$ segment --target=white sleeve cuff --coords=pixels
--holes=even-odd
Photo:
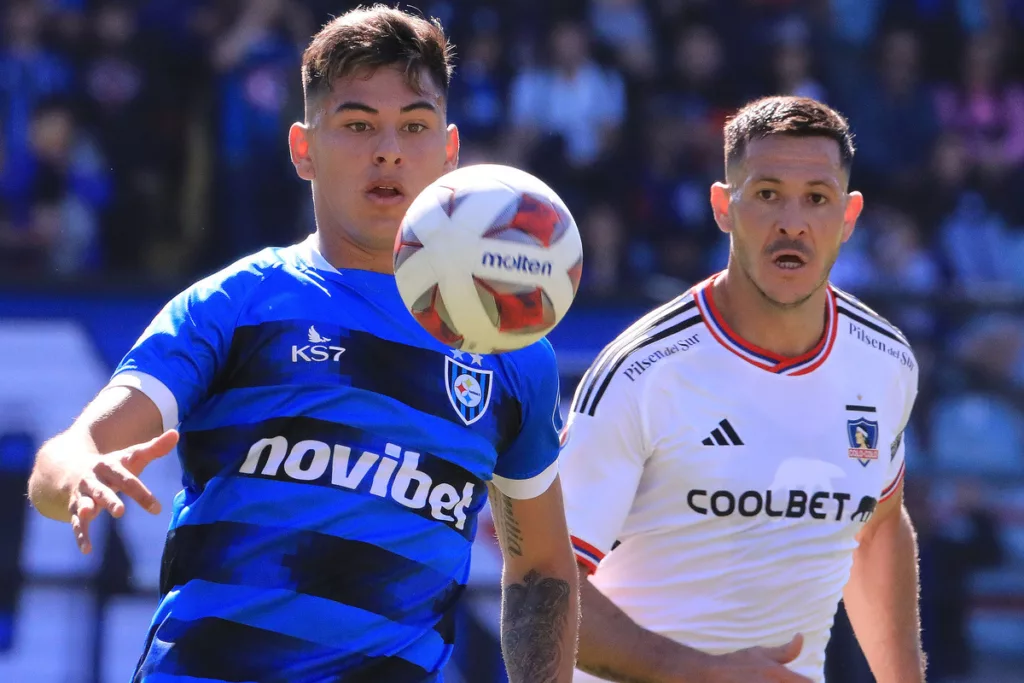
[[[557,459],[540,473],[529,479],[510,479],[494,474],[492,480],[493,484],[505,495],[511,498],[521,500],[534,498],[546,492],[555,479],[558,473],[558,463]]]
[[[179,416],[177,400],[174,395],[164,383],[152,375],[132,370],[127,370],[116,375],[109,381],[109,386],[125,386],[137,389],[151,399],[161,413],[164,431],[175,428],[179,425]]]

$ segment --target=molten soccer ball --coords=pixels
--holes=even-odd
[[[398,289],[408,310],[422,326],[445,345],[473,353],[498,353],[519,349],[539,340],[563,319],[576,294],[582,271],[582,246],[578,229],[566,206],[551,188],[530,174],[510,167],[484,164],[452,171],[431,184],[412,202],[397,235],[394,251],[394,267]]]

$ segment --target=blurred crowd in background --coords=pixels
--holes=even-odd
[[[725,265],[728,244],[710,215],[708,187],[722,176],[722,126],[729,112],[761,94],[790,93],[822,99],[849,116],[858,149],[851,186],[866,193],[867,210],[836,266],[833,281],[876,307],[910,337],[922,367],[920,395],[912,425],[908,503],[921,531],[925,617],[935,671],[958,675],[970,669],[970,642],[996,640],[1010,627],[1024,643],[1024,105],[1024,0],[420,0],[412,5],[441,20],[456,45],[456,68],[448,112],[463,134],[463,164],[499,161],[532,170],[556,189],[576,216],[587,249],[581,305],[648,305],[675,295]],[[313,225],[308,187],[296,178],[287,154],[287,126],[302,117],[299,57],[311,34],[328,18],[357,4],[332,0],[3,0],[0,42],[0,281],[81,287],[95,281],[180,287],[246,253],[299,240]]]

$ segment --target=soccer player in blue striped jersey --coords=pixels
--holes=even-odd
[[[298,175],[311,183],[318,230],[302,244],[255,253],[192,286],[168,303],[121,362],[109,384],[68,430],[42,446],[30,483],[30,498],[43,515],[70,522],[82,552],[90,551],[89,522],[102,511],[124,515],[123,493],[151,512],[160,506],[138,477],[147,464],[178,446],[184,488],[175,498],[160,580],[162,594],[133,679],[134,683],[286,682],[291,683],[421,683],[437,681],[453,647],[453,614],[468,577],[471,545],[488,490],[505,561],[501,643],[512,683],[568,682],[572,678],[577,630],[577,581],[556,469],[559,425],[557,364],[547,341],[499,357],[464,354],[440,345],[406,313],[392,273],[392,244],[405,209],[418,192],[458,163],[458,132],[445,118],[451,52],[439,24],[379,5],[342,15],[319,31],[302,57],[306,118],[289,130],[291,156]],[[468,377],[482,390],[471,401],[457,391]]]

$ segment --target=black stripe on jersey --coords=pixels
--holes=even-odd
[[[369,657],[361,654],[343,654],[331,647],[259,628],[218,618],[204,618],[193,621],[183,621],[168,617],[157,627],[155,635],[163,644],[161,656],[145,659],[132,681],[139,683],[147,676],[159,673],[230,682],[265,681],[269,683],[283,683],[294,680],[334,680],[349,683],[366,683],[384,681],[391,683],[427,683],[437,679],[418,665],[396,656]]]
[[[581,381],[580,390],[570,410],[577,412],[585,412],[589,401],[598,381],[611,362],[612,358],[618,354],[622,348],[632,342],[637,338],[665,323],[673,318],[684,314],[696,307],[695,301],[691,300],[682,306],[669,304],[668,310],[644,326],[632,332],[628,331],[608,345],[601,353],[585,374]],[[620,360],[615,367],[621,364]],[[582,400],[578,399],[582,394]]]
[[[832,288],[838,299],[867,315],[888,328],[892,334],[896,336],[897,341],[909,347],[909,342],[899,329],[894,325],[855,297],[846,292],[833,287]]]
[[[379,683],[385,681],[389,683],[435,683],[438,679],[437,675],[428,675],[424,669],[400,657],[398,656],[369,658],[354,671],[345,673],[341,679],[345,683]]]
[[[858,322],[866,327],[903,345],[910,349],[910,343],[901,335],[897,336],[897,334],[865,318],[842,306],[837,306],[837,311],[841,314],[846,316]]]
[[[851,405],[847,405],[846,408],[847,411],[856,412],[865,412],[872,413],[877,412],[876,408],[871,406]]]
[[[716,428],[712,431],[711,435],[715,441],[719,445],[729,445],[729,443],[724,436],[720,430]]]
[[[464,426],[460,416],[453,408],[445,388],[445,354],[438,351],[384,339],[363,331],[320,325],[319,331],[330,336],[332,346],[318,345],[323,354],[318,362],[312,360],[305,322],[286,320],[235,327],[229,353],[224,368],[208,392],[208,397],[212,398],[238,388],[281,387],[283,391],[301,392],[309,384],[342,386],[386,396],[414,410]],[[508,448],[518,435],[522,423],[520,403],[511,392],[498,368],[494,368],[489,408],[482,421],[494,424],[496,449],[500,452]]]
[[[179,526],[168,534],[161,576],[161,594],[196,580],[265,589],[287,590],[299,594],[321,598],[378,615],[397,623],[426,624],[453,608],[465,587],[431,567],[370,543],[313,532],[287,528],[273,528],[236,522],[216,522],[208,524]],[[411,597],[407,589],[398,590],[410,581],[416,582],[419,598]],[[246,561],[238,559],[257,550],[259,560]]]
[[[629,346],[625,347],[616,355],[616,359],[605,374],[604,379],[588,409],[584,404],[583,410],[588,416],[593,416],[600,401],[615,375],[624,362],[635,352],[642,348],[658,342],[666,338],[674,335],[702,321],[702,316],[698,314],[665,329],[649,338],[640,338],[632,342]],[[688,306],[683,308],[688,311]]]

